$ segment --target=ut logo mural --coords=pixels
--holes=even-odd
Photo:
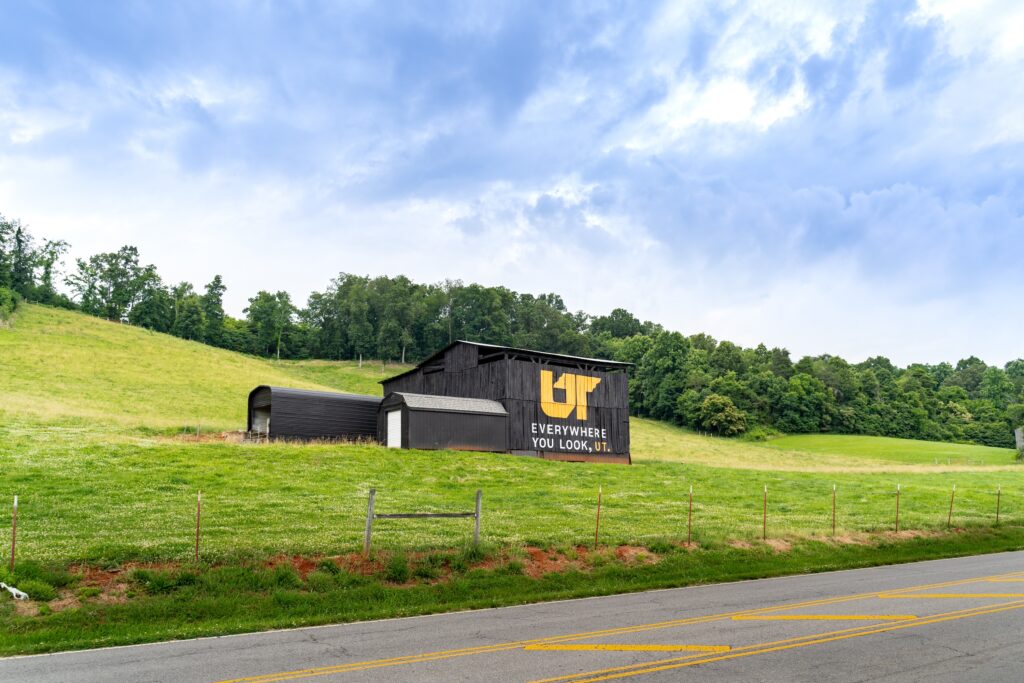
[[[563,419],[567,418],[575,411],[577,420],[587,420],[588,396],[602,380],[600,378],[576,374],[564,373],[555,382],[553,370],[541,370],[541,406],[543,413],[550,417]],[[565,390],[565,401],[554,401],[554,389]]]

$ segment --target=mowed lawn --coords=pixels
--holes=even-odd
[[[997,487],[1002,487],[1002,522],[1019,523],[1024,515],[1024,482],[1010,452],[983,465],[933,465],[927,459],[893,462],[849,449],[843,437],[817,437],[826,452],[813,452],[778,441],[766,446],[701,436],[647,419],[633,421],[634,466],[558,463],[496,454],[399,451],[364,445],[241,444],[218,440],[195,442],[180,435],[187,425],[231,431],[245,425],[245,394],[260,382],[363,392],[379,385],[380,364],[269,362],[67,312],[29,305],[18,315],[13,329],[0,331],[0,502],[20,495],[19,541],[22,557],[46,560],[186,559],[192,548],[196,492],[204,492],[204,551],[211,559],[286,553],[331,554],[360,548],[368,489],[378,488],[378,512],[470,510],[476,488],[484,490],[484,540],[493,544],[573,545],[593,540],[597,489],[603,487],[602,540],[612,544],[686,538],[688,487],[694,486],[694,538],[706,546],[760,538],[764,485],[768,485],[769,535],[791,539],[830,534],[832,485],[838,485],[838,531],[845,534],[892,529],[896,484],[902,484],[901,525],[904,529],[942,529],[946,525],[950,488],[958,485],[954,525],[985,525],[994,522]],[[374,543],[384,548],[421,548],[458,546],[468,540],[472,524],[468,520],[380,521]],[[0,511],[0,530],[9,522]]]

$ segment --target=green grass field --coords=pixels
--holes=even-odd
[[[838,453],[859,458],[874,459],[892,462],[932,465],[946,464],[969,465],[1004,465],[1013,462],[1016,456],[1012,449],[999,448],[976,445],[918,441],[885,437],[854,435],[791,435],[772,440],[767,445],[773,448],[786,451],[802,451],[812,454],[827,454]]]
[[[605,487],[604,533],[609,542],[645,542],[658,537],[677,537],[685,526],[685,497],[691,483],[696,489],[696,532],[706,541],[755,538],[759,531],[763,486],[768,484],[772,534],[796,538],[823,533],[830,519],[831,485],[840,487],[839,526],[849,533],[889,528],[896,483],[904,487],[905,528],[943,527],[949,488],[958,484],[957,524],[984,524],[993,516],[995,488],[1003,487],[1003,511],[1009,520],[1020,509],[1024,494],[1012,450],[867,437],[805,435],[785,437],[764,445],[702,436],[656,421],[633,419],[634,467],[616,467],[558,463],[496,454],[398,451],[363,445],[240,444],[216,438],[195,442],[194,429],[232,431],[244,427],[245,396],[258,383],[379,393],[380,364],[263,361],[65,311],[27,305],[11,330],[0,332],[0,453],[5,473],[0,492],[22,496],[22,547],[27,556],[48,560],[76,560],[101,557],[175,559],[188,553],[193,496],[202,489],[207,503],[206,551],[217,557],[279,552],[309,553],[342,551],[358,546],[367,489],[380,489],[379,506],[396,510],[465,509],[477,487],[485,490],[485,538],[495,543],[579,543],[590,535],[597,487]],[[381,525],[380,543],[419,548],[458,543],[466,536],[464,522],[407,522]]]
[[[376,487],[378,512],[470,510],[475,489],[484,490],[483,540],[488,548],[556,547],[567,550],[593,540],[597,489],[603,487],[602,543],[648,545],[686,539],[688,487],[694,486],[694,537],[705,553],[732,553],[736,546],[760,546],[763,489],[768,485],[768,535],[798,548],[831,535],[831,487],[838,486],[837,534],[852,543],[868,543],[847,565],[886,561],[892,553],[870,550],[901,540],[886,533],[893,527],[895,485],[902,484],[901,527],[936,534],[945,531],[951,485],[958,485],[953,525],[979,534],[994,523],[997,487],[1001,487],[1001,517],[1008,534],[977,549],[1017,547],[1013,529],[1024,519],[1024,483],[1012,450],[863,437],[791,435],[763,445],[706,437],[651,420],[632,420],[633,466],[572,464],[485,453],[396,451],[369,445],[242,444],[218,434],[244,428],[246,395],[253,386],[263,383],[378,394],[380,377],[404,368],[347,362],[269,362],[65,311],[26,305],[0,339],[0,510],[19,494],[19,558],[61,567],[80,562],[101,566],[138,562],[187,562],[193,552],[196,492],[203,491],[203,559],[213,563],[245,563],[279,555],[330,556],[357,551],[361,546],[367,491]],[[374,546],[390,553],[460,547],[470,538],[471,521],[378,521]],[[717,571],[710,555],[701,581],[736,575],[744,561],[739,555]],[[43,648],[37,641],[8,641],[0,634],[0,652]],[[0,625],[31,627],[0,600]],[[585,595],[587,580],[583,577],[546,596]],[[966,552],[963,541],[936,541],[931,553]],[[172,625],[155,637],[195,632],[196,626],[169,618]],[[8,514],[0,511],[0,548],[7,544]],[[214,618],[199,629],[204,633],[225,632]],[[71,643],[96,644],[100,636],[92,632]],[[268,614],[260,625],[280,625],[280,613]],[[449,599],[443,609],[479,604]],[[332,612],[296,624],[340,618]],[[228,629],[255,628],[251,617]],[[824,568],[827,551],[810,552]],[[505,604],[512,598],[490,595],[491,604]],[[650,586],[673,583],[661,574]],[[196,441],[196,426],[207,436]]]

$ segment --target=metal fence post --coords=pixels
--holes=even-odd
[[[474,545],[479,545],[481,523],[482,501],[482,490],[477,489],[476,493],[475,516]]]
[[[371,544],[372,529],[374,514],[375,489],[371,488],[369,492],[368,505],[364,538],[364,548],[363,552],[365,556],[369,555]]]
[[[11,545],[10,568],[10,573],[13,575],[15,567],[16,545],[17,525],[18,501],[18,497],[16,494],[14,497],[12,513],[12,526]]]

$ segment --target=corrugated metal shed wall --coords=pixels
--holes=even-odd
[[[383,444],[388,442],[388,427],[387,414],[394,410],[402,411],[402,447],[428,450],[439,449],[503,452],[508,452],[508,414],[490,414],[445,410],[412,409],[403,394],[393,393],[387,396],[381,405],[378,423],[378,438]]]
[[[278,387],[261,386],[250,392],[248,425],[251,432],[260,409],[270,408],[270,438],[309,440],[316,439],[338,439],[375,438],[377,430],[377,411],[382,399],[374,397],[339,393],[309,391]]]

